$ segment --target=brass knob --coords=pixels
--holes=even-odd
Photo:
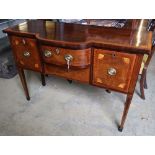
[[[116,75],[117,72],[115,68],[109,68],[108,70],[108,74],[112,76]]]
[[[44,56],[47,57],[51,57],[52,56],[52,52],[48,50],[45,50],[44,52]]]
[[[30,57],[30,52],[26,51],[24,51],[23,55],[26,57]]]

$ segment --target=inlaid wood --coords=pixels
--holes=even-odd
[[[66,49],[60,48],[49,46],[43,46],[41,47],[42,55],[43,59],[45,63],[53,64],[59,66],[67,67],[67,63],[65,59],[66,54],[67,55],[71,55],[73,58],[74,59],[70,61],[70,67],[73,68],[88,68],[86,67],[90,66],[91,53],[91,49],[77,50]],[[45,56],[45,52],[47,51],[51,52],[51,56],[47,57]]]
[[[93,84],[102,86],[108,89],[110,88],[116,90],[123,91],[127,93],[128,91],[129,86],[133,69],[135,60],[136,58],[136,54],[132,54],[122,53],[114,51],[105,50],[99,49],[95,49],[94,52],[94,56],[93,75]],[[111,68],[117,71],[115,75],[110,75],[108,72]]]
[[[15,55],[18,67],[19,66],[27,69],[31,69],[35,71],[40,71],[42,70],[40,58],[36,39],[34,39],[23,37],[14,36],[10,36],[11,43],[13,51]]]
[[[132,99],[137,81],[142,60],[144,54],[150,54],[152,46],[152,32],[147,31],[148,20],[141,19],[143,20],[128,20],[124,27],[120,29],[103,27],[97,26],[62,23],[42,20],[32,20],[7,29],[3,30],[9,36],[14,56],[19,72],[19,74],[27,99],[30,99],[24,73],[24,69],[36,71],[40,72],[41,74],[42,85],[45,85],[45,75],[53,75],[65,78],[71,83],[73,80],[93,85],[98,87],[105,88],[109,93],[112,90],[121,92],[127,95],[124,110],[119,128],[119,131],[122,131]]]

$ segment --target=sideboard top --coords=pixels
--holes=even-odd
[[[63,47],[78,48],[85,48],[89,47],[104,48],[108,48],[112,49],[123,50],[131,52],[148,53],[151,51],[152,43],[152,32],[147,31],[147,20],[128,20],[126,24],[123,28],[113,28],[105,27],[90,25],[84,25],[69,23],[63,23],[50,21],[40,20],[32,20],[25,22],[13,27],[3,30],[4,32],[9,34],[9,35],[13,34],[16,35],[36,37],[39,41],[46,42],[47,42],[54,45],[58,45]]]

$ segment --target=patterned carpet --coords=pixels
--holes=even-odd
[[[12,52],[9,41],[7,37],[3,37],[5,38],[0,38],[0,78],[8,78],[6,79],[12,78],[17,74],[17,70],[15,64]]]

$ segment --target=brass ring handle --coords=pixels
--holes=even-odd
[[[67,68],[69,72],[70,67],[70,63],[73,59],[73,56],[69,54],[66,54],[64,57],[67,63]]]
[[[112,76],[116,75],[117,72],[115,68],[109,68],[108,70],[108,74]]]
[[[72,61],[73,60],[73,56],[69,54],[66,54],[64,57],[66,61]]]
[[[30,52],[26,51],[24,51],[23,55],[26,57],[30,57]]]
[[[52,52],[48,50],[45,50],[44,52],[44,56],[47,57],[51,57],[52,56]]]

